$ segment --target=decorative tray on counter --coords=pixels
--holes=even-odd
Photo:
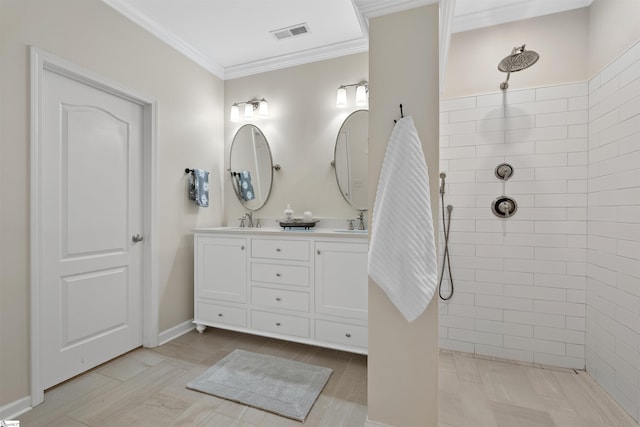
[[[302,218],[293,218],[289,220],[288,219],[278,220],[275,221],[284,229],[289,228],[289,229],[294,228],[301,228],[308,229],[314,227],[320,220],[318,219],[306,220]]]

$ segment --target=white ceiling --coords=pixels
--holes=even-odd
[[[107,4],[219,77],[228,79],[368,50],[368,19],[373,17],[434,3],[439,0],[102,0]],[[446,0],[455,3],[455,14],[452,25],[452,32],[463,31],[588,6],[593,0]],[[270,31],[305,23],[309,27],[310,33],[277,41]]]

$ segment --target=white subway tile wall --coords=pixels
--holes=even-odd
[[[592,79],[589,83],[588,178],[586,326],[586,346],[585,351],[587,370],[636,420],[640,420],[640,43],[638,43]]]
[[[498,357],[584,369],[586,272],[572,264],[587,262],[587,209],[589,84],[579,83],[446,100],[442,101],[441,131],[446,142],[441,148],[440,170],[447,173],[445,205],[453,205],[449,248],[456,292],[450,301],[441,303],[441,347]],[[517,213],[506,221],[491,214],[490,203],[503,193],[514,197],[519,205]],[[495,177],[494,168],[505,161],[514,167],[513,177],[504,183]],[[446,295],[450,285],[445,275],[442,292]]]
[[[452,300],[440,303],[440,344],[443,348],[523,361],[581,369],[585,368],[636,420],[640,420],[640,42],[587,82],[441,100],[441,124],[440,169],[447,174],[444,205],[453,205],[449,247],[455,290]],[[505,220],[491,214],[490,203],[504,193],[518,201],[517,214]],[[494,168],[505,161],[514,167],[513,177],[504,183],[495,177]],[[448,296],[450,284],[446,273],[442,285],[443,295]],[[444,248],[443,224],[440,220],[441,254]]]

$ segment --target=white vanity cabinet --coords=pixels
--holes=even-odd
[[[368,247],[366,242],[328,241],[315,241],[315,312],[316,316],[315,329],[316,340],[325,343],[367,348],[368,331],[367,327],[368,311],[368,294],[367,255]]]
[[[281,338],[294,337],[301,339],[311,339],[311,316],[310,307],[312,283],[311,243],[308,239],[280,238],[253,236],[251,242],[250,276],[249,281],[251,292],[251,328],[260,333],[273,334]]]
[[[241,236],[208,235],[196,234],[194,242],[195,251],[194,274],[196,285],[194,291],[195,300],[194,311],[194,318],[198,320],[197,325],[200,332],[204,331],[204,325],[225,327],[224,326],[246,327],[247,323],[246,305],[247,301],[247,268],[248,238]]]
[[[365,235],[317,231],[307,232],[272,230],[250,230],[218,228],[195,230],[195,294],[194,322],[201,333],[207,326],[228,329],[366,354],[367,350],[367,296],[368,292],[367,263],[368,240]]]

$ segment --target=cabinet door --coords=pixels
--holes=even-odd
[[[315,245],[315,305],[316,313],[367,320],[368,300],[367,243],[335,242],[318,241]]]
[[[243,238],[196,236],[195,247],[195,272],[196,298],[201,298],[224,301],[243,303],[247,301],[247,240]]]

